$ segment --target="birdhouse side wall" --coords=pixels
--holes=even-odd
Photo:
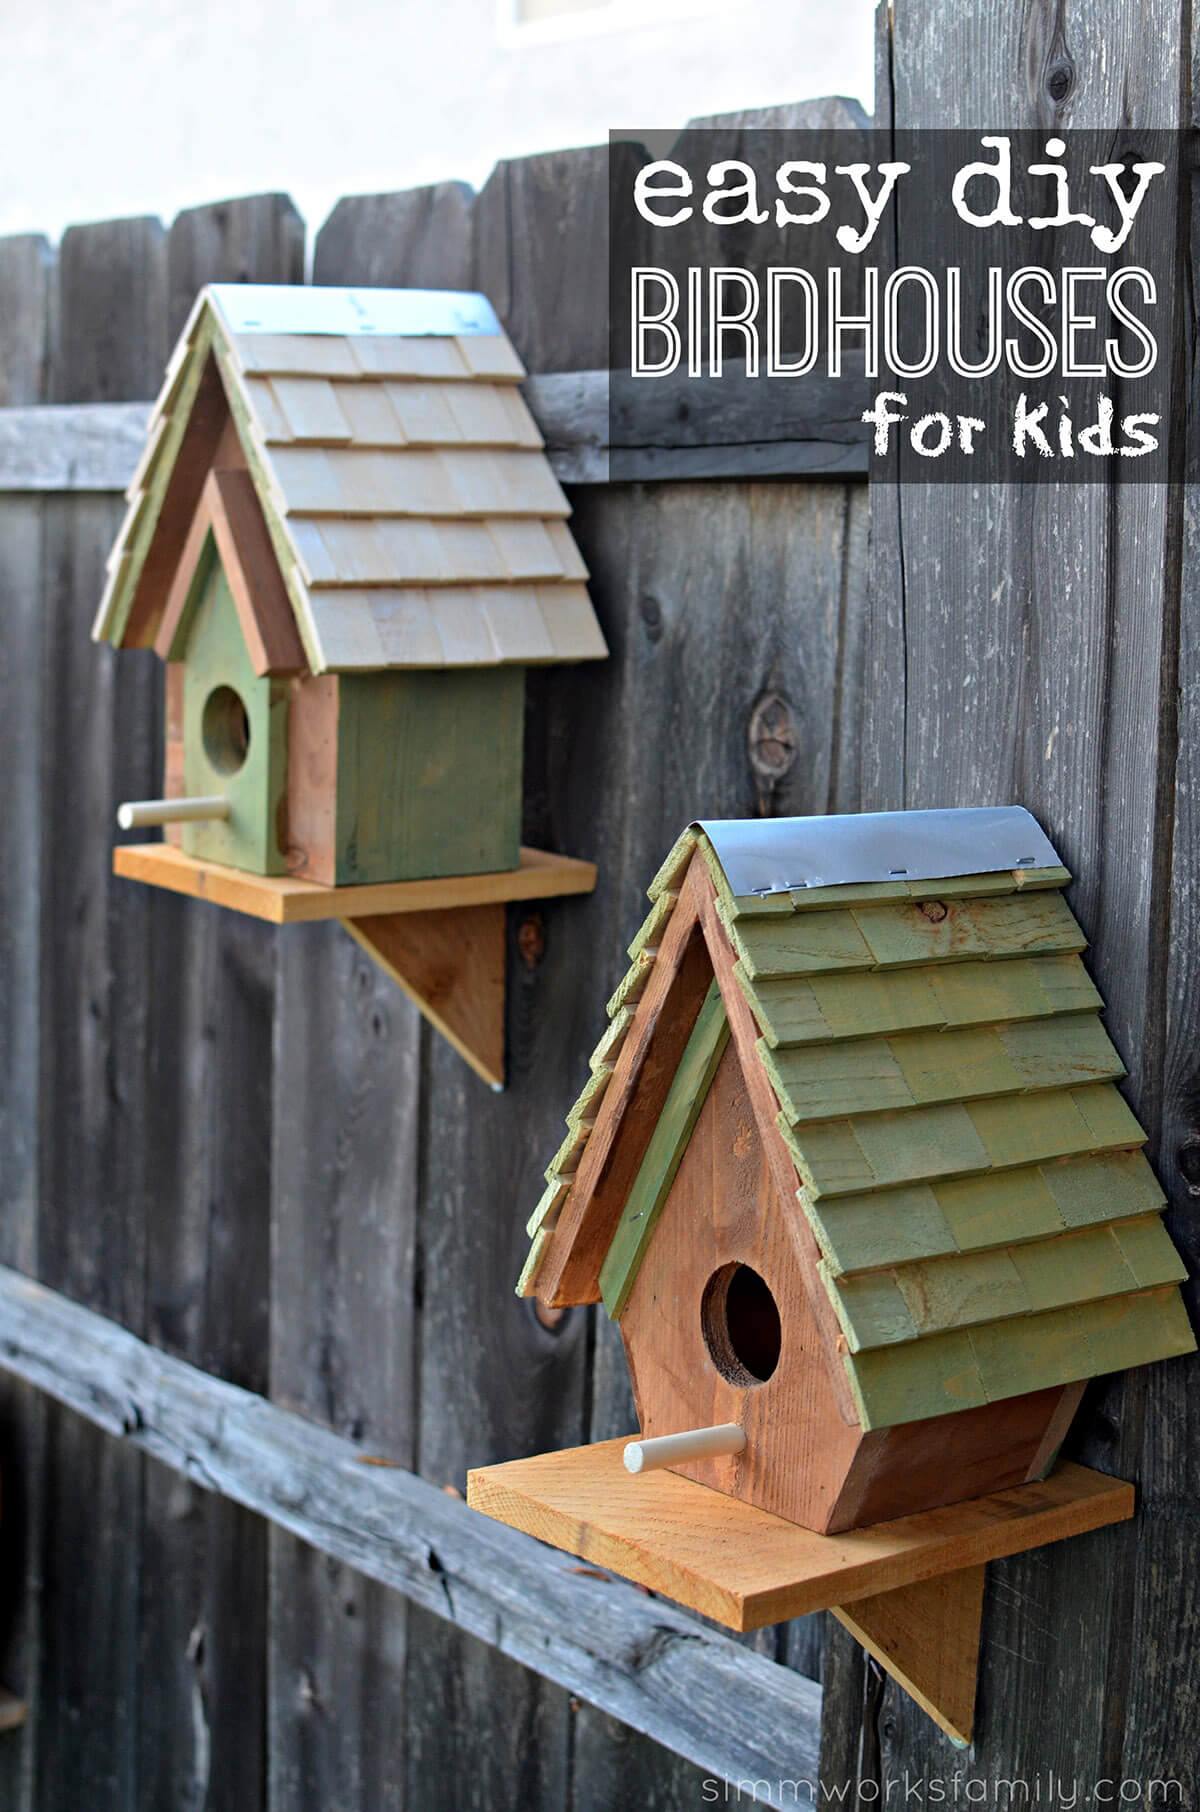
[[[289,839],[314,865],[293,870],[333,884],[357,884],[511,870],[519,864],[524,712],[524,670],[504,668],[390,672],[336,676],[336,696],[312,683],[292,745],[297,779],[289,801]],[[335,795],[331,812],[329,751],[336,717]]]

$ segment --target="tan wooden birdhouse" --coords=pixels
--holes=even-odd
[[[585,588],[586,569],[565,523],[569,510],[517,386],[524,370],[485,298],[463,293],[214,284],[201,293],[170,364],[135,478],[94,634],[122,648],[153,647],[167,664],[166,799],[126,808],[126,824],[164,823],[188,854],[263,875],[287,874],[341,886],[512,869],[518,866],[525,667],[603,657],[606,648]]]
[[[1028,812],[1009,808],[693,825],[649,888],[652,903],[529,1229],[533,1242],[518,1291],[554,1308],[600,1301],[622,1331],[641,1437],[501,1463],[470,1473],[468,1501],[483,1511],[742,1629],[830,1607],[957,1741],[970,1737],[985,1561],[1132,1515],[1131,1488],[1056,1458],[1087,1379],[1195,1348],[1179,1285],[1186,1272],[1159,1218],[1164,1199],[1141,1149],[1145,1135],[1116,1087],[1124,1068],[1101,1023],[1102,1001],[1080,958],[1086,942],[1061,893],[1070,876]]]
[[[1178,1284],[1186,1272],[1159,1220],[1163,1197],[1141,1149],[1145,1136],[1116,1087],[1125,1070],[1101,1023],[1101,999],[1080,958],[1086,942],[1060,891],[1070,877],[1027,812],[1004,809],[705,825],[686,832],[649,890],[652,903],[535,1216],[521,1291],[553,1307],[599,1300],[621,1327],[645,1438],[731,1425],[744,1437],[737,1451],[677,1462],[686,1475],[821,1531],[841,1530],[1040,1477],[1054,1457],[1088,1377],[1193,1349]]]

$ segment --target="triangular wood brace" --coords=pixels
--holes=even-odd
[[[505,981],[505,905],[498,903],[441,910],[397,913],[342,920],[345,927],[371,957],[415,1003],[428,1020],[478,1074],[496,1090],[504,1084]]]
[[[985,1565],[978,1565],[859,1600],[846,1607],[832,1606],[833,1614],[890,1675],[955,1742],[965,1746],[971,1741],[978,1668]]]

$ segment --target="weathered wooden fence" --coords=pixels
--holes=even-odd
[[[10,416],[0,444],[9,490],[0,499],[0,760],[10,804],[0,823],[0,1151],[5,1203],[0,1257],[167,1353],[327,1426],[366,1453],[458,1490],[468,1465],[622,1432],[634,1422],[620,1345],[590,1311],[546,1323],[512,1294],[529,1211],[661,854],[693,815],[843,809],[857,806],[866,486],[838,480],[579,486],[571,499],[612,657],[599,671],[548,671],[529,686],[526,840],[598,860],[595,897],[512,911],[508,1091],[493,1098],[335,927],[270,928],[110,878],[115,801],[155,791],[161,725],[157,661],[93,648],[87,635],[120,505],[108,488],[138,423],[110,410],[92,452],[79,418]],[[0,1740],[0,1804],[17,1808],[330,1808],[674,1805],[698,1800],[702,1771],[586,1703],[626,1704],[597,1678],[630,1679],[626,1717],[654,1695],[655,1656],[680,1620],[665,1608],[606,1658],[550,1577],[579,1696],[516,1664],[496,1607],[491,1642],[380,1582],[405,1573],[338,1531],[309,1546],[263,1487],[205,1491],[198,1447],[186,1475],[136,1370],[91,1385],[50,1380],[90,1421],[10,1379],[2,1384],[4,1645],[0,1673],[30,1699],[28,1727]],[[40,240],[0,241],[0,406],[111,404],[150,397],[197,286],[207,280],[301,281],[304,228],[285,196],[262,196],[154,219],[71,228],[54,258]],[[315,240],[314,281],[474,286],[490,295],[531,371],[563,375],[606,365],[606,152],[585,149],[500,165],[478,197],[461,185],[341,202]],[[746,1693],[760,1708],[747,1759],[811,1773],[813,1695],[775,1693],[750,1654],[723,1697]],[[755,706],[774,695],[791,718],[796,759],[781,776],[751,743]],[[701,1679],[665,1658],[678,1705],[641,1721],[699,1758],[681,1703]],[[814,1672],[820,1634],[804,1624],[757,1640],[762,1653]],[[8,1363],[46,1381],[16,1335],[8,1316]],[[551,1679],[567,1676],[530,1611]],[[704,1632],[706,1667],[737,1646]]]
[[[632,1419],[623,1361],[606,1321],[574,1310],[549,1325],[511,1295],[527,1209],[596,1033],[646,881],[682,823],[697,815],[1022,801],[1036,811],[1078,875],[1075,896],[1185,1252],[1197,1257],[1200,1127],[1193,975],[1200,949],[1195,879],[1197,529],[1191,493],[1144,486],[881,492],[874,497],[868,586],[866,486],[839,476],[576,486],[571,498],[612,660],[536,676],[528,695],[526,840],[598,861],[596,896],[511,911],[508,1092],[490,1096],[334,926],[273,929],[109,878],[114,801],[154,790],[160,727],[155,659],[93,649],[86,636],[119,506],[103,489],[65,491],[53,458],[45,488],[0,493],[0,1176],[0,1260],[128,1329],[25,1313],[11,1280],[0,1289],[1,1677],[30,1698],[30,1723],[0,1740],[0,1805],[28,1812],[130,1812],[130,1808],[679,1807],[704,1804],[702,1724],[739,1729],[768,1778],[805,1772],[813,1696],[788,1668],[813,1671],[818,1645],[807,1623],[759,1637],[755,1655],[664,1608],[617,1639],[626,1593],[521,1548],[507,1599],[459,1592],[460,1505],[433,1516],[431,1488],[461,1488],[467,1465],[623,1432]],[[977,1752],[965,1762],[834,1626],[823,1652],[824,1776],[867,1804],[879,1776],[944,1777],[1006,1778],[1114,1781],[1174,1776],[1196,1797],[1200,1646],[1195,1642],[1196,1365],[1180,1361],[1091,1390],[1073,1440],[1078,1454],[1141,1485],[1139,1522],[991,1568]],[[0,407],[147,399],[197,286],[206,279],[300,280],[304,231],[287,199],[275,196],[69,231],[54,258],[39,239],[0,241]],[[531,371],[555,376],[605,365],[605,155],[577,150],[500,165],[478,196],[460,185],[341,202],[315,239],[314,281],[478,286],[491,296]],[[881,31],[880,114],[901,126],[1191,125],[1185,0],[899,1]],[[196,1403],[190,1365],[320,1424],[330,1485],[288,1458],[299,1422],[269,1423],[261,1478],[246,1469],[247,1399]],[[780,776],[755,742],[758,705],[787,712],[796,758]],[[418,1475],[362,1467],[379,1492],[371,1522],[353,1449]],[[546,1579],[520,1642],[505,1617]],[[57,1366],[38,1343],[53,1326],[75,1359]],[[76,440],[76,483],[96,480]],[[139,1340],[169,1356],[156,1375]]]

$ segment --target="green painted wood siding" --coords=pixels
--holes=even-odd
[[[718,984],[714,978],[685,1049],[600,1272],[601,1297],[610,1317],[617,1318],[624,1308],[708,1093],[729,1039],[730,1028]]]
[[[230,589],[219,560],[211,555],[191,608],[184,652],[184,782],[188,796],[221,796],[230,800],[230,819],[184,824],[182,846],[187,854],[262,874],[285,873],[285,859],[278,833],[286,782],[287,693],[285,683],[254,674]],[[205,738],[205,708],[219,688],[229,688],[242,701],[249,729],[244,762],[233,772],[214,757],[214,744]]]
[[[339,683],[336,881],[341,884],[490,872],[516,868],[519,859],[524,711],[524,668],[501,667],[341,675]]]

